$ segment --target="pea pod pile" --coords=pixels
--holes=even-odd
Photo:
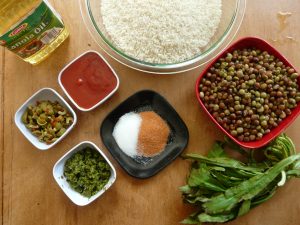
[[[290,138],[283,134],[278,137],[271,143],[267,146],[261,149],[265,156],[265,160],[260,162],[255,161],[254,152],[259,150],[245,151],[226,138],[224,142],[216,141],[207,157],[196,154],[186,154],[183,158],[193,160],[191,169],[186,185],[180,188],[185,202],[198,206],[198,211],[194,213],[181,222],[185,224],[200,224],[203,222],[227,222],[245,214],[252,208],[264,202],[272,197],[276,191],[278,187],[284,185],[287,180],[293,177],[300,177],[300,154],[296,154],[295,147]],[[246,164],[240,161],[232,158],[227,155],[224,150],[226,146],[245,155],[247,159]]]
[[[67,128],[73,123],[73,118],[69,112],[62,106],[58,102],[42,101],[38,101],[35,106],[31,105],[27,109],[23,114],[21,119],[27,128],[31,131],[33,135],[37,136],[40,141],[45,143],[50,144],[54,142],[61,136],[65,133]]]

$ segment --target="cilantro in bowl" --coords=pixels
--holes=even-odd
[[[106,161],[97,150],[87,147],[77,152],[69,158],[66,162],[64,166],[64,176],[66,177],[67,181],[73,189],[82,195],[89,198],[94,195],[104,187],[107,183],[111,175],[111,169],[109,165]]]

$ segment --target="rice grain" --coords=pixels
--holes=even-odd
[[[206,47],[218,28],[222,13],[222,0],[170,0],[166,1],[162,0],[102,0],[101,5],[101,10],[103,23],[114,44],[122,51],[129,56],[145,62],[162,64],[177,63],[190,59],[201,53],[202,49]]]

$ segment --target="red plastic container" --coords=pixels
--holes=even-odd
[[[270,133],[264,135],[260,140],[245,142],[240,141],[223,128],[209,112],[206,108],[200,97],[199,90],[199,86],[201,81],[203,77],[208,71],[220,58],[225,56],[228,53],[232,53],[234,50],[254,47],[263,51],[267,51],[268,53],[273,55],[282,61],[285,65],[295,69],[293,65],[280,53],[268,43],[260,38],[254,37],[246,37],[239,40],[227,48],[216,57],[203,71],[197,79],[195,89],[197,98],[201,106],[206,113],[215,124],[229,137],[235,142],[241,146],[245,148],[251,149],[260,148],[268,143],[280,134],[296,119],[300,112],[300,104],[298,104],[296,108],[293,109],[291,114],[282,121],[277,127],[272,129]],[[298,85],[300,85],[300,78],[298,78]]]

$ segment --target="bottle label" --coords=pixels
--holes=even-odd
[[[32,13],[6,33],[0,37],[0,44],[15,53],[22,58],[26,58],[33,55],[56,39],[63,30],[64,29],[64,25],[58,14],[54,11],[50,5],[43,1]]]

